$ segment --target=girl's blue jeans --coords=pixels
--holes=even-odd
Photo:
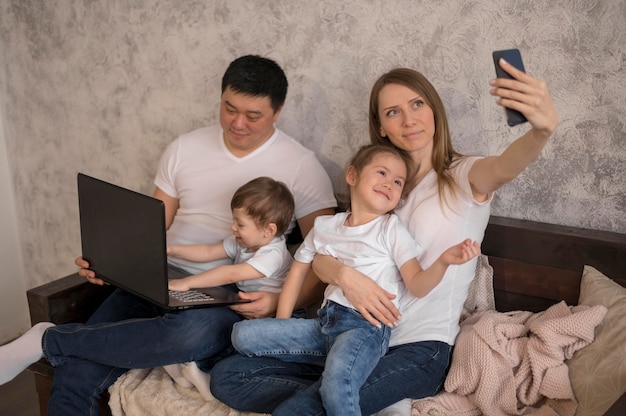
[[[319,390],[324,407],[329,415],[360,415],[359,390],[380,359],[387,352],[391,329],[385,326],[378,328],[365,320],[358,311],[330,301],[318,311],[318,319],[263,319],[238,322],[233,329],[232,340],[234,348],[244,355],[251,357],[274,357],[284,361],[324,365]]]

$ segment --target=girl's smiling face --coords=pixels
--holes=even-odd
[[[356,214],[361,211],[378,216],[391,211],[396,207],[402,195],[407,174],[407,168],[405,163],[400,157],[387,153],[379,153],[372,158],[371,162],[364,166],[359,173],[353,166],[348,168],[346,179],[351,188],[351,201],[352,211]]]

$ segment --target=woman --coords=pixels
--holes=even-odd
[[[501,155],[482,158],[463,156],[453,149],[443,104],[435,89],[425,77],[411,69],[396,69],[380,77],[373,86],[370,101],[370,136],[373,143],[390,143],[409,152],[419,168],[414,178],[416,185],[403,206],[395,212],[418,239],[425,251],[418,259],[426,269],[447,247],[468,238],[481,243],[490,213],[490,203],[496,190],[516,177],[538,156],[558,124],[558,118],[545,83],[517,70],[505,61],[500,61],[500,67],[513,76],[512,80],[500,78],[491,81],[491,95],[498,97],[498,105],[520,111],[529,121],[531,129],[511,144]],[[475,261],[449,268],[439,285],[422,299],[403,293],[399,300],[400,315],[387,293],[367,277],[329,257],[318,256],[312,266],[322,281],[340,286],[348,299],[362,315],[372,323],[380,322],[397,326],[392,332],[389,352],[381,360],[360,391],[362,414],[371,414],[404,398],[421,398],[435,395],[443,385],[455,338],[459,330],[458,322],[475,268]],[[292,365],[271,359],[234,356],[219,363],[212,372],[212,391],[217,398],[238,409],[286,414],[313,415],[325,413],[318,394],[320,369],[313,366]]]

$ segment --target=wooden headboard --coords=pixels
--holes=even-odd
[[[583,266],[591,265],[626,288],[626,234],[592,230],[492,216],[489,222],[481,248],[483,254],[489,256],[489,261],[494,270],[494,291],[497,309],[501,311],[521,310],[540,311],[564,299],[569,305],[577,305]]]

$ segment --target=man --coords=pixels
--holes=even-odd
[[[288,85],[284,72],[274,61],[257,56],[243,56],[232,62],[223,76],[219,126],[199,129],[179,137],[164,151],[156,175],[154,196],[165,202],[168,244],[210,244],[220,241],[231,233],[230,198],[239,186],[258,176],[268,176],[285,183],[294,195],[296,219],[303,235],[308,233],[318,215],[333,213],[336,203],[329,178],[313,153],[274,126],[284,105]],[[43,355],[56,367],[52,392],[48,411],[48,415],[97,414],[99,396],[122,374],[131,368],[147,368],[191,361],[214,362],[227,354],[230,344],[230,332],[233,324],[242,319],[272,316],[276,310],[277,294],[266,292],[239,293],[252,302],[228,307],[217,307],[176,311],[165,311],[124,291],[118,289],[103,303],[86,324],[62,325],[42,330]],[[95,284],[104,284],[88,268],[88,263],[79,257],[75,260],[80,269],[79,274]],[[200,264],[177,260],[176,264],[194,273],[213,267],[221,263]],[[319,297],[320,291],[311,278],[311,284],[303,290],[302,305]]]

